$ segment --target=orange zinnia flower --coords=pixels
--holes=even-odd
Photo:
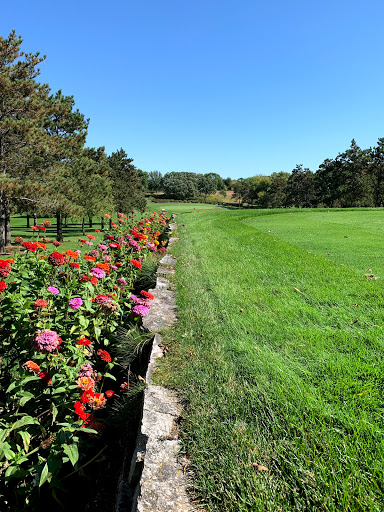
[[[84,258],[85,260],[92,261],[92,262],[97,260],[96,259],[96,258],[93,257],[88,255],[85,255]]]
[[[95,380],[90,377],[89,377],[83,376],[85,377],[80,377],[76,382],[77,386],[84,391],[93,390],[95,385]]]
[[[40,373],[41,370],[38,364],[32,361],[28,361],[24,363],[23,366],[24,369],[29,371],[29,372],[37,374]]]

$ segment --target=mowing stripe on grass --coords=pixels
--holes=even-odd
[[[176,276],[180,317],[178,326],[168,332],[166,339],[171,348],[171,356],[165,360],[159,378],[180,390],[187,402],[183,426],[185,451],[190,457],[195,474],[194,493],[210,511],[324,510],[377,511],[384,509],[382,489],[383,475],[383,332],[384,314],[382,281],[368,281],[349,268],[256,229],[258,211],[210,211],[180,215],[178,219],[182,239],[174,250],[178,260]],[[267,467],[270,471],[258,471],[260,465]]]

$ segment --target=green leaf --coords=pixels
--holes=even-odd
[[[41,487],[47,479],[49,474],[48,465],[46,462],[42,470],[40,477],[39,483],[39,487]]]
[[[78,449],[77,445],[73,444],[69,445],[66,444],[62,445],[64,453],[68,456],[73,466],[75,465],[78,460],[79,456]]]
[[[23,392],[20,401],[20,405],[23,406],[32,398],[34,398],[34,395],[32,393],[28,392]]]
[[[15,454],[15,452],[11,450],[11,446],[9,443],[5,442],[1,443],[0,444],[0,460],[4,458],[4,456],[7,460],[12,459],[14,458]]]
[[[84,316],[80,316],[79,318],[79,322],[82,328],[83,327],[85,330],[88,327],[89,323],[89,319],[85,318]]]
[[[10,432],[6,429],[2,429],[1,431],[0,429],[0,443],[3,443],[4,441],[7,437],[9,433]]]
[[[109,373],[106,373],[105,372],[104,377],[107,377],[115,381],[117,380],[116,377]]]
[[[26,453],[28,452],[31,438],[31,434],[25,431],[21,431],[17,433],[22,437],[24,448]]]
[[[77,325],[73,325],[70,330],[70,334],[72,334],[76,331],[77,327]]]
[[[5,474],[5,478],[6,480],[13,476],[18,476],[13,474],[17,473],[19,470],[19,468],[17,466],[9,466],[6,471]]]
[[[99,340],[100,338],[101,332],[101,328],[96,326],[94,326],[94,332],[96,340]]]
[[[39,423],[36,419],[28,415],[21,418],[21,419],[17,421],[11,426],[11,430],[13,430],[26,425],[31,424],[37,424]]]
[[[64,393],[66,392],[66,388],[64,387],[59,387],[54,390],[53,390],[52,394],[57,394]]]
[[[58,413],[58,410],[55,404],[52,404],[52,426],[53,424],[54,423]]]
[[[89,433],[93,434],[97,434],[98,432],[94,429],[83,427],[81,427],[81,432]]]

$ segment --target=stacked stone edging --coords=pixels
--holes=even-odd
[[[154,385],[152,381],[152,376],[156,366],[156,359],[163,356],[159,331],[165,327],[171,326],[176,320],[175,292],[169,288],[171,284],[165,277],[175,272],[176,258],[166,254],[161,261],[157,273],[157,281],[156,288],[149,291],[155,295],[149,315],[143,319],[143,326],[151,332],[155,333],[150,359],[145,379],[148,386],[144,392],[143,415],[137,445],[129,471],[123,472],[116,512],[129,512],[122,504],[121,494],[132,488],[138,480],[131,499],[131,512],[194,512],[186,492],[187,483],[182,464],[178,457],[180,446],[177,436],[177,423],[181,411],[177,396],[174,392],[160,386]],[[170,238],[168,246],[172,246],[179,238]],[[176,229],[176,224],[170,224],[170,232]]]

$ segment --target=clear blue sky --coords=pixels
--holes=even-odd
[[[159,170],[164,174],[171,171],[216,172],[222,176],[236,178],[292,170],[298,162],[314,171],[326,157],[332,158],[349,147],[352,137],[363,149],[375,145],[378,138],[384,136],[384,1],[326,0],[319,2],[295,0],[258,1],[244,0],[110,0],[68,0],[60,2],[41,0],[8,1],[1,5],[0,34],[5,38],[13,28],[24,38],[23,50],[47,54],[47,59],[41,66],[40,81],[49,83],[53,92],[59,89],[75,98],[77,108],[91,119],[87,146],[105,146],[108,153],[122,147],[143,171]]]

